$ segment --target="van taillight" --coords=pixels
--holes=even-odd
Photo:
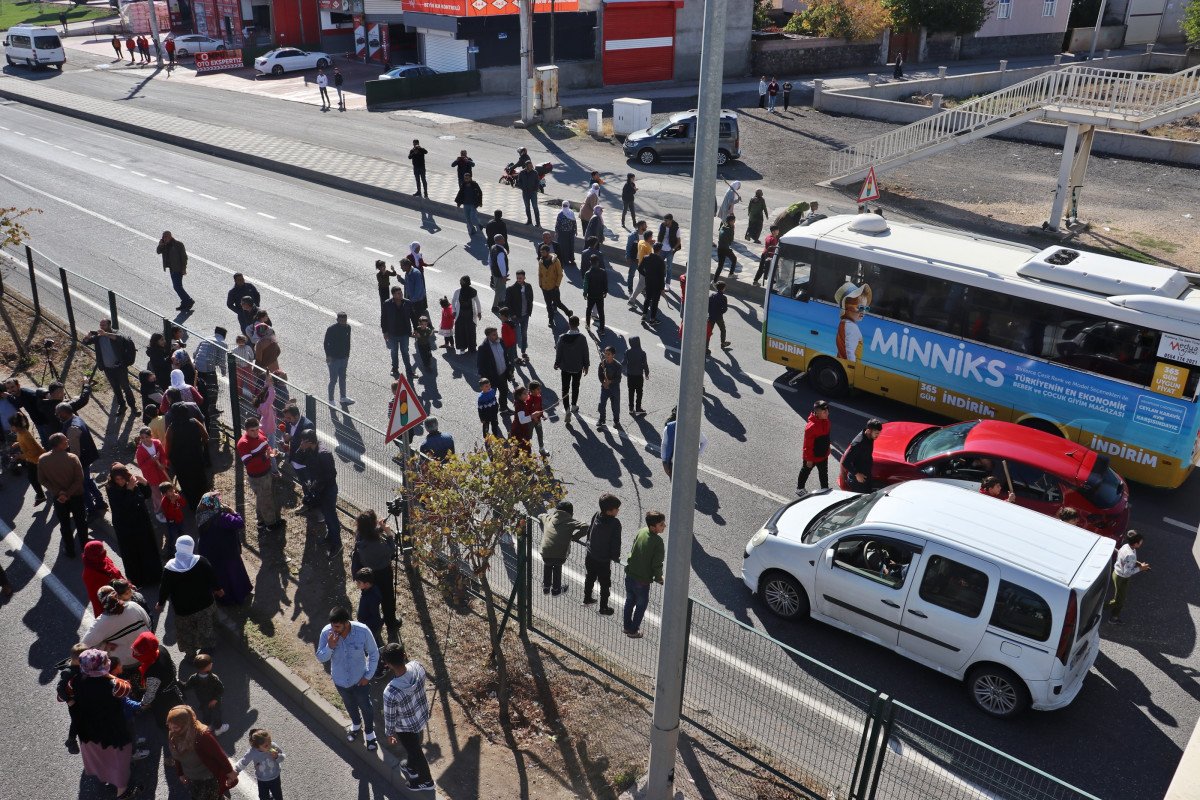
[[[1056,652],[1056,657],[1065,667],[1068,663],[1072,645],[1074,641],[1078,618],[1078,605],[1077,594],[1075,590],[1071,590],[1069,596],[1062,630]]]

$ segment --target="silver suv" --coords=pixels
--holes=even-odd
[[[631,133],[625,140],[623,148],[625,156],[647,165],[659,160],[693,160],[696,143],[696,128],[697,110],[693,110],[672,114],[669,118],[646,129]],[[717,163],[722,166],[730,160],[740,158],[740,134],[737,113],[727,110],[722,110],[720,120]]]

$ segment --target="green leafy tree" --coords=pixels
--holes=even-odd
[[[771,0],[754,0],[753,15],[753,29],[759,31],[772,27],[773,23],[769,14],[772,7]]]
[[[891,18],[882,0],[811,0],[805,10],[795,13],[785,27],[784,31],[806,35],[844,39],[848,41],[873,39],[891,25]]]
[[[1200,0],[1191,0],[1188,4],[1185,9],[1180,23],[1180,27],[1185,36],[1189,46],[1196,46],[1200,45]]]
[[[930,32],[952,32],[961,35],[977,32],[991,14],[997,0],[882,0],[890,12],[895,25],[900,28],[913,29],[924,27]]]
[[[504,536],[524,537],[527,520],[564,497],[561,486],[543,461],[512,442],[489,437],[485,445],[443,461],[413,459],[405,493],[410,506],[408,540],[416,564],[433,572],[454,597],[462,599],[468,581],[477,583],[484,599],[491,640],[493,662],[497,672],[497,696],[502,717],[508,714],[508,681],[504,655],[500,643],[502,624],[487,572]]]
[[[24,244],[30,234],[19,219],[31,213],[42,213],[41,209],[31,208],[19,209],[15,207],[0,208],[0,247],[17,246]]]

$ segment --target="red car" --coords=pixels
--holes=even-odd
[[[995,475],[1007,489],[1010,477],[1019,504],[1050,516],[1066,505],[1081,512],[1088,530],[1117,539],[1126,532],[1130,511],[1127,483],[1109,467],[1109,458],[1077,443],[1018,424],[988,420],[977,420],[943,426],[906,422],[886,423],[874,444],[873,482],[876,486],[929,477],[978,483],[986,476]],[[839,473],[839,487],[847,488]]]

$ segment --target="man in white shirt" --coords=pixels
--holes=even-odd
[[[1131,529],[1126,535],[1124,544],[1118,551],[1112,575],[1114,590],[1113,597],[1107,604],[1110,611],[1110,622],[1121,624],[1120,615],[1126,599],[1129,580],[1134,575],[1151,569],[1149,563],[1137,561],[1137,552],[1144,543],[1144,536]]]
[[[318,73],[316,80],[322,101],[322,109],[331,108],[331,103],[328,91],[328,79],[322,68]]]

